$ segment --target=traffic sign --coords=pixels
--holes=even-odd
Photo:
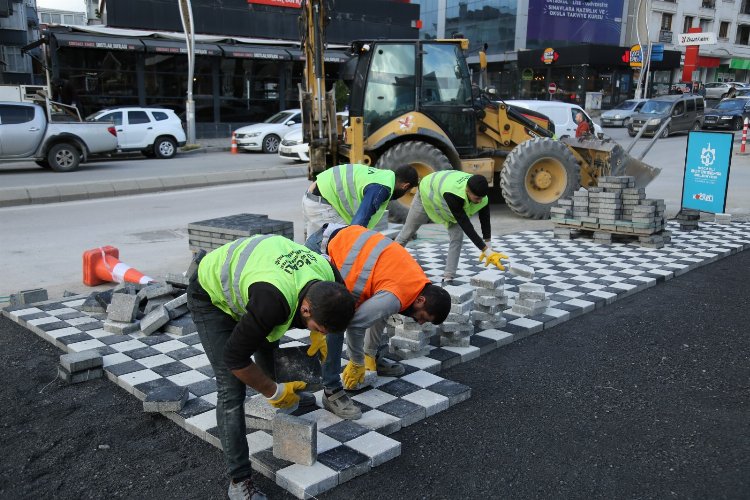
[[[552,82],[550,82],[548,86],[548,90],[549,94],[555,94],[557,89],[557,87],[556,83]]]
[[[716,33],[710,32],[699,32],[697,33],[682,33],[678,35],[678,44],[683,46],[696,45],[703,45],[716,44],[717,40]]]

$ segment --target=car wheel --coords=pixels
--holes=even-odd
[[[262,151],[265,153],[277,153],[280,143],[280,137],[274,134],[270,134],[264,138],[262,144]]]
[[[171,158],[175,156],[177,151],[177,147],[176,143],[172,138],[168,137],[158,137],[154,144],[153,150],[156,157],[162,159],[167,159]]]
[[[737,117],[734,119],[733,128],[735,130],[742,130],[743,126],[743,119],[739,117]]]
[[[628,129],[628,134],[630,137],[634,137],[636,136],[636,132],[633,130],[629,128]]]
[[[625,118],[622,123],[622,126],[625,127],[629,127],[630,121],[630,119],[629,118]]]
[[[695,131],[700,131],[701,129],[701,125],[699,121],[696,121],[693,125],[692,129],[690,130]]]
[[[69,143],[60,143],[53,146],[50,149],[47,156],[47,160],[51,169],[57,172],[65,172],[75,170],[78,166],[80,162],[81,152],[73,145]]]
[[[670,133],[670,128],[668,125],[662,132],[660,137],[663,138],[668,138]]]

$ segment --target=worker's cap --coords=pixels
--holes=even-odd
[[[482,175],[476,174],[469,178],[467,185],[470,190],[474,195],[482,197],[487,196],[489,189],[488,180]]]

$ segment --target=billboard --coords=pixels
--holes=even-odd
[[[690,131],[688,139],[683,183],[682,200],[681,207],[712,213],[723,213],[726,205],[726,198],[732,154],[733,138],[733,133]]]
[[[527,40],[577,42],[616,45],[620,45],[620,38],[624,0],[594,0],[590,1],[580,0],[529,0],[527,35]]]

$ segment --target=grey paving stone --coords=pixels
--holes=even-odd
[[[277,413],[272,421],[273,441],[273,453],[274,457],[303,465],[309,466],[315,463],[317,456],[317,422],[281,413]]]
[[[350,420],[344,420],[320,430],[321,432],[334,439],[341,442],[345,442],[356,438],[369,432],[370,430]]]
[[[127,323],[133,322],[136,318],[140,301],[138,297],[139,296],[119,293],[113,294],[111,302],[107,308],[107,314],[110,321],[126,322]]]
[[[143,412],[178,412],[183,408],[188,399],[188,387],[175,386],[169,387],[170,386],[158,387],[147,393],[143,402]]]
[[[385,413],[398,417],[401,421],[402,427],[406,427],[426,418],[426,409],[422,406],[416,404],[402,399],[397,399],[381,405],[377,409]]]
[[[319,462],[339,473],[339,485],[369,471],[371,467],[371,461],[369,457],[345,445],[341,445],[325,452],[321,453],[318,457]]]
[[[157,331],[171,319],[165,306],[162,307],[155,309],[142,318],[140,322],[140,329],[144,334],[149,335]]]
[[[72,384],[80,383],[96,379],[101,378],[103,374],[103,370],[99,368],[86,369],[82,371],[71,373],[61,366],[58,366],[58,376],[65,382]]]
[[[59,359],[60,365],[62,367],[70,373],[78,372],[87,369],[101,367],[103,363],[102,356],[97,351],[91,350],[61,355]]]

